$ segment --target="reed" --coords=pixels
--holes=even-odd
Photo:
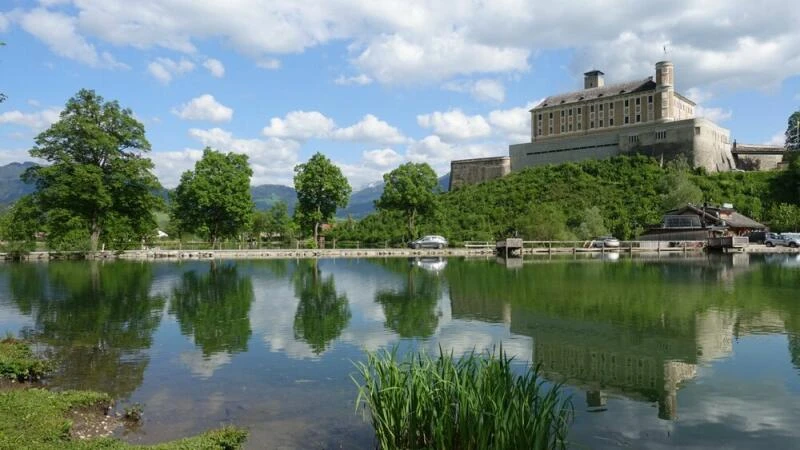
[[[422,352],[398,360],[397,349],[368,353],[366,362],[355,363],[360,379],[353,378],[360,389],[355,405],[371,419],[380,449],[444,449],[453,450],[490,449],[566,449],[568,429],[574,415],[572,404],[559,383],[547,388],[536,366],[516,375],[512,369],[512,361],[500,347],[499,352],[470,353],[458,359],[439,349],[439,357],[432,357]]]

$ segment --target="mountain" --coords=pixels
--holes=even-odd
[[[251,187],[251,194],[257,210],[268,210],[276,203],[282,200],[287,204],[290,215],[293,211],[297,200],[296,195],[296,191],[291,187],[280,185],[267,184]]]
[[[37,164],[30,162],[18,163],[14,162],[0,167],[0,205],[4,206],[12,203],[21,197],[34,191],[35,185],[24,183],[20,177],[24,171]]]

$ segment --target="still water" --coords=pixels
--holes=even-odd
[[[800,448],[800,255],[737,255],[721,256],[606,258],[527,259],[509,266],[493,259],[433,259],[295,260],[164,262],[63,262],[0,265],[0,334],[6,330],[33,338],[38,349],[58,359],[64,367],[48,381],[53,388],[87,388],[109,392],[124,405],[138,402],[145,406],[145,420],[141,428],[120,434],[130,442],[149,443],[195,434],[228,422],[250,428],[249,448],[374,448],[371,428],[354,410],[353,361],[363,360],[363,351],[394,347],[454,350],[455,354],[502,345],[521,364],[539,364],[548,379],[566,383],[577,413],[570,437],[574,448]]]

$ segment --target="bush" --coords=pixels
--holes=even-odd
[[[537,369],[530,367],[521,375],[513,374],[511,360],[500,348],[499,353],[477,354],[473,352],[457,360],[441,351],[437,359],[423,353],[415,355],[404,361],[396,359],[396,351],[369,353],[367,362],[356,364],[361,379],[356,406],[369,411],[380,449],[386,449],[543,449],[566,448],[568,427],[574,415],[571,401],[563,396],[560,384],[546,390]]]

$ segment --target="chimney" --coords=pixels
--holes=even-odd
[[[589,89],[604,86],[604,73],[599,70],[595,70],[584,73],[584,89]]]

